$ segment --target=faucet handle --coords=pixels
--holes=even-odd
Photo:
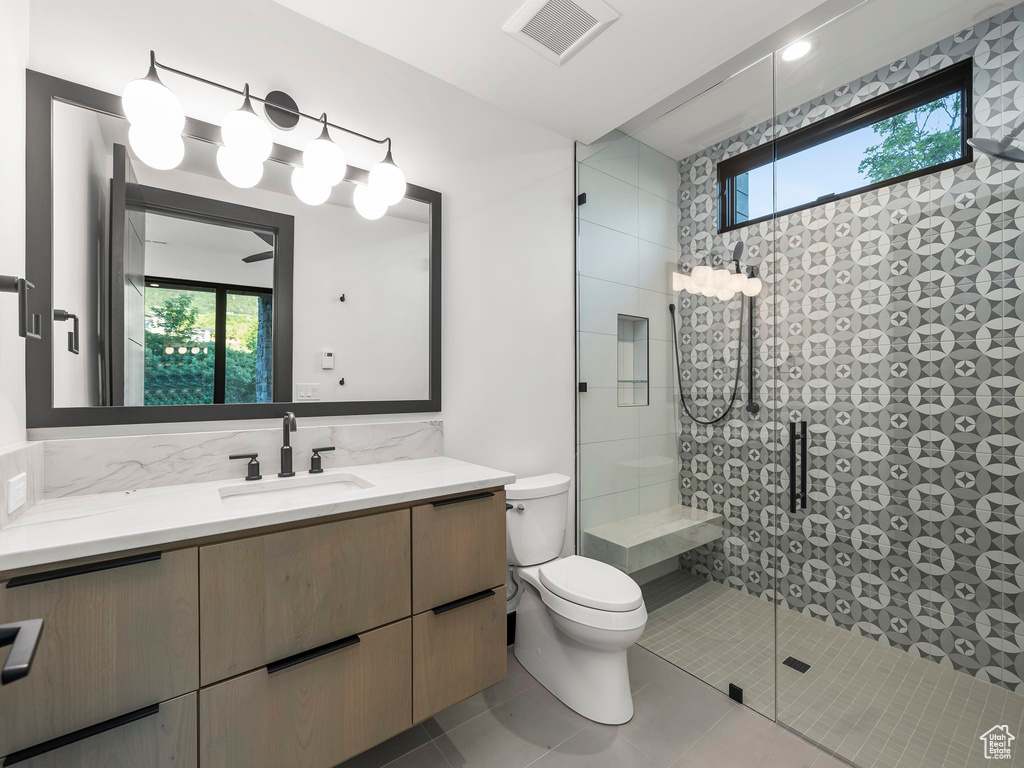
[[[248,460],[247,473],[245,480],[250,481],[262,479],[258,457],[258,453],[248,453],[246,454],[234,454],[229,456],[229,460]]]
[[[313,448],[312,451],[311,466],[309,473],[314,474],[318,474],[323,472],[321,455],[319,454],[336,450],[334,446],[326,446],[328,447]]]

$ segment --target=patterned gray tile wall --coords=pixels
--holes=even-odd
[[[725,514],[725,538],[687,554],[682,565],[689,570],[1013,689],[1024,679],[1024,295],[1024,182],[1020,168],[979,155],[969,164],[720,235],[716,234],[716,163],[770,140],[774,126],[766,122],[681,162],[681,269],[711,255],[716,264],[739,240],[745,244],[745,264],[758,264],[766,281],[757,318],[757,394],[763,409],[754,417],[740,409],[723,424],[705,428],[682,416],[680,489],[684,503]],[[977,137],[1002,137],[1020,120],[1024,93],[1024,5],[1020,5],[780,116],[773,131],[784,133],[970,56],[974,61],[973,132]],[[741,303],[681,295],[680,341],[684,386],[704,414],[719,413],[729,394]],[[793,517],[788,510],[788,422],[802,419],[810,422],[810,504]]]

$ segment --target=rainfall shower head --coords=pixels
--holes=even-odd
[[[999,140],[984,138],[971,138],[966,141],[970,146],[987,155],[1010,162],[1019,163],[1024,163],[1024,151],[1017,147],[1013,146],[1013,142],[1024,129],[1024,120],[1022,120],[1004,137]]]
[[[1012,145],[1012,137],[1008,137],[999,141],[992,139],[968,139],[968,144],[975,149],[987,155],[1000,159],[1016,163],[1024,163],[1024,150]]]

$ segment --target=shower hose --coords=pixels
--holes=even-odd
[[[737,345],[736,372],[732,394],[724,411],[716,418],[709,420],[702,419],[693,414],[688,406],[681,378],[681,369],[677,337],[676,324],[675,304],[669,304],[672,333],[674,357],[681,404],[687,415],[698,424],[707,425],[713,425],[725,419],[731,411],[735,403],[739,387],[741,368],[743,325],[745,311],[747,302],[741,295],[741,310],[739,327],[737,335]]]

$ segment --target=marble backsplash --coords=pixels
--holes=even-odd
[[[247,462],[229,460],[229,454],[258,452],[263,476],[273,476],[279,471],[282,434],[280,426],[266,429],[48,440],[43,441],[42,497],[51,498],[211,481],[244,478]],[[336,451],[323,454],[324,468],[439,456],[443,455],[443,421],[429,421],[303,426],[300,421],[299,430],[291,435],[294,468],[298,472],[308,469],[313,447],[335,446]],[[0,453],[0,470],[4,458]]]
[[[43,444],[38,442],[21,442],[0,449],[0,529],[36,504],[43,496],[43,469],[44,455]],[[22,473],[27,473],[27,492],[25,504],[12,513],[7,509],[7,481]]]

